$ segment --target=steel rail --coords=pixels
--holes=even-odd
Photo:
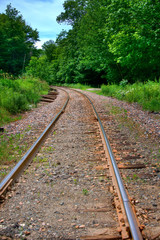
[[[119,188],[123,204],[125,210],[129,225],[132,237],[135,240],[143,240],[143,238],[137,223],[134,213],[133,213],[131,205],[126,192],[121,176],[115,159],[113,153],[108,139],[105,132],[104,128],[97,112],[92,102],[89,97],[85,94],[81,92],[79,93],[81,93],[87,97],[87,98],[90,102],[92,106],[97,118],[102,132],[107,149],[109,154],[114,172],[116,179],[117,184]]]
[[[10,172],[2,181],[0,184],[0,198],[2,195],[7,189],[20,175],[29,164],[37,152],[39,148],[43,142],[46,138],[54,124],[58,119],[60,116],[64,111],[68,103],[69,99],[69,94],[64,90],[67,94],[67,99],[61,110],[59,112],[45,129],[38,139],[36,141],[30,148],[26,153],[21,159]]]

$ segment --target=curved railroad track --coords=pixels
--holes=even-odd
[[[101,121],[91,100],[85,95],[76,91],[66,89],[68,96],[64,105],[60,111],[37,140],[20,161],[0,184],[0,193],[2,197],[9,187],[13,184],[35,157],[36,153],[40,147],[47,150],[38,153],[36,159],[43,159],[42,164],[39,170],[35,165],[35,160],[28,170],[26,175],[22,175],[19,182],[13,191],[13,200],[15,197],[15,206],[19,200],[24,212],[30,202],[35,200],[31,195],[35,192],[39,195],[36,199],[36,204],[41,206],[35,206],[35,213],[42,217],[45,214],[45,220],[43,220],[42,227],[34,228],[36,224],[36,219],[31,229],[25,226],[27,230],[23,231],[28,239],[121,239],[143,239],[141,232],[144,228],[139,223],[135,213],[134,207],[124,185],[110,145]],[[26,220],[26,214],[23,218],[19,207],[17,215],[20,222]],[[6,206],[10,206],[10,200],[1,207],[3,217],[6,210]],[[46,207],[50,201],[56,205],[52,208]],[[34,221],[34,214],[31,214],[27,221]],[[39,215],[44,206],[45,213]],[[55,123],[62,113],[64,113],[57,123]],[[16,197],[20,194],[23,201]],[[18,228],[24,223],[17,223]],[[24,198],[24,194],[27,202],[23,204]],[[26,191],[23,189],[27,181]],[[106,184],[110,188],[110,193],[106,187]],[[66,207],[60,211],[60,206]],[[46,224],[47,216],[50,222]],[[6,229],[2,232],[5,237]],[[43,163],[46,163],[46,172]],[[56,136],[52,133],[57,131]],[[30,194],[27,197],[27,190]],[[57,219],[57,223],[52,224]],[[38,235],[35,234],[38,229]],[[46,143],[43,142],[47,138]],[[64,197],[65,201],[61,201]],[[45,199],[44,204],[42,199]],[[32,205],[31,209],[34,211]]]
[[[3,199],[3,196],[7,190],[19,177],[22,173],[28,166],[36,154],[47,137],[56,122],[60,116],[64,111],[68,103],[69,99],[69,94],[65,91],[67,94],[67,98],[62,108],[58,113],[53,119],[40,136],[26,153],[16,165],[10,172],[2,181],[0,184],[0,198]]]

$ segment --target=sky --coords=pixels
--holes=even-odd
[[[40,41],[36,43],[37,48],[40,48],[43,44],[45,42],[49,40],[53,40],[55,41],[57,36],[61,31],[63,29],[67,30],[71,27],[65,24],[61,24],[61,25],[56,22],[56,18],[62,11],[63,13],[63,4],[64,0],[0,0],[0,13],[5,13],[6,6],[11,3],[12,7],[16,8],[20,13],[23,17],[23,18],[26,22],[26,24],[31,26],[33,28],[31,29],[36,29],[39,33],[39,37]]]

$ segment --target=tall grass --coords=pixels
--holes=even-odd
[[[154,81],[149,81],[143,84],[144,83],[134,83],[133,85],[127,84],[122,85],[124,84],[117,85],[113,84],[114,85],[102,85],[101,87],[101,91],[103,95],[114,97],[120,100],[125,100],[132,103],[132,102],[136,102],[142,106],[145,110],[153,111],[155,112],[160,111],[160,79],[159,81],[152,82]]]
[[[16,114],[26,110],[30,110],[31,106],[36,106],[36,105],[40,99],[40,95],[43,94],[47,93],[49,88],[48,84],[45,82],[39,81],[38,79],[22,78],[20,79],[15,80],[7,79],[0,79],[0,124],[1,124],[10,120],[9,115],[7,119],[7,115],[12,114]]]

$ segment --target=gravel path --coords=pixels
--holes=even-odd
[[[88,116],[86,110],[87,103],[82,101],[81,97],[76,98],[76,102],[73,102],[74,94],[72,92],[71,102],[65,112],[56,125],[51,135],[40,152],[24,175],[15,186],[12,192],[8,194],[8,199],[1,210],[0,225],[0,234],[15,239],[77,239],[81,236],[107,233],[113,235],[117,234],[117,219],[115,211],[112,205],[112,194],[107,190],[111,185],[111,180],[107,169],[99,170],[95,167],[106,163],[99,161],[105,159],[102,149],[99,137],[98,129],[95,124],[95,120],[92,114]],[[160,115],[142,111],[136,104],[130,104],[110,98],[87,92],[86,93],[92,99],[103,123],[117,161],[120,164],[134,164],[141,163],[147,167],[140,169],[122,169],[121,171],[124,181],[132,200],[135,204],[140,223],[145,225],[144,233],[147,239],[159,239],[160,227],[159,228],[160,216],[160,149],[159,145],[160,137]],[[65,100],[65,93],[59,94],[54,103],[45,105],[26,114],[22,120],[6,126],[8,134],[24,130],[31,124],[32,128],[28,134],[28,138],[39,129],[37,135],[47,125],[46,118],[49,123],[48,117],[55,115],[56,110]],[[96,209],[105,209],[105,212],[98,213]],[[85,113],[85,119],[81,116]]]

